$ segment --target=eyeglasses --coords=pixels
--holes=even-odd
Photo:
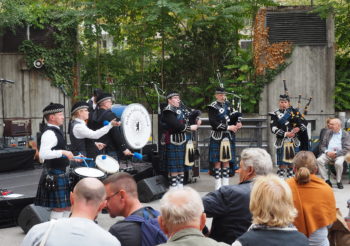
[[[106,199],[106,201],[108,201],[113,197],[119,193],[121,191],[118,191],[114,193],[110,196],[107,196]]]

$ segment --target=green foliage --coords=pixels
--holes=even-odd
[[[350,69],[349,71],[350,63],[350,57],[345,55],[341,56],[339,54],[336,58],[336,78],[335,93],[334,91],[335,97],[335,106],[337,111],[339,111],[350,110]]]
[[[142,102],[154,109],[158,99],[150,81],[158,83],[164,91],[178,90],[182,95],[185,102],[190,106],[203,109],[213,100],[214,89],[218,86],[217,71],[221,73],[223,82],[226,88],[242,97],[243,112],[255,112],[262,88],[278,70],[267,72],[267,76],[255,78],[251,49],[243,50],[239,48],[239,39],[252,39],[242,31],[251,25],[256,12],[260,7],[275,4],[270,0],[132,0],[86,1],[78,0],[0,0],[6,4],[6,13],[0,7],[0,20],[4,20],[9,15],[14,15],[13,22],[3,24],[4,27],[14,27],[20,24],[29,23],[36,28],[41,29],[51,25],[54,34],[55,48],[45,47],[30,41],[23,42],[21,50],[26,56],[28,66],[32,67],[35,59],[42,58],[46,61],[42,71],[56,84],[64,84],[71,88],[74,75],[73,66],[80,66],[80,98],[86,98],[90,96],[92,88],[98,87],[112,93],[118,103]],[[107,33],[113,40],[114,46],[111,52],[101,47]],[[74,30],[78,30],[79,46],[77,42],[77,34]]]
[[[317,0],[319,5],[315,11],[325,18],[330,15],[335,18],[335,41],[337,45],[336,48],[336,77],[335,75],[336,82],[334,94],[335,102],[335,108],[339,111],[350,110],[350,74],[349,70],[350,66],[350,31],[349,33],[350,25],[350,1],[332,0]]]

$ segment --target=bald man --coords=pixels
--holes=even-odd
[[[106,193],[102,182],[95,178],[84,178],[78,182],[74,189],[70,194],[71,208],[72,213],[70,218],[63,218],[58,220],[54,220],[36,225],[28,232],[21,245],[24,246],[32,246],[39,245],[43,239],[45,241],[45,234],[49,229],[49,232],[45,246],[53,246],[68,245],[72,246],[89,245],[120,246],[119,240],[108,232],[103,229],[94,222],[98,214],[106,205]]]
[[[199,245],[204,246],[222,246],[228,244],[217,242],[210,238],[205,237],[201,232],[205,225],[206,217],[201,197],[195,190],[189,187],[185,187],[184,189],[173,189],[167,192],[160,201],[160,207],[161,215],[158,219],[161,229],[166,233],[169,239],[167,243],[160,245],[179,246],[195,246]]]
[[[326,180],[326,183],[332,187],[332,184],[329,178],[327,171],[326,164],[335,164],[337,188],[343,189],[343,185],[341,181],[343,170],[343,163],[345,159],[345,154],[350,151],[350,135],[345,131],[341,129],[341,120],[337,118],[332,118],[329,122],[328,126],[329,130],[327,130],[324,136],[320,145],[320,149],[321,155],[317,159],[317,164],[319,169],[319,173],[322,178]]]

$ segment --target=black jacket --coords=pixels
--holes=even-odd
[[[212,217],[213,218],[211,230],[209,237],[219,242],[224,242],[231,245],[238,237],[245,233],[251,224],[252,217],[249,210],[250,194],[252,185],[250,180],[237,185],[223,186],[218,190],[209,193],[203,197],[204,210],[208,218]]]

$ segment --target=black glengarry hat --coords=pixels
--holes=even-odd
[[[50,104],[43,109],[43,113],[44,117],[46,115],[54,114],[57,113],[65,111],[64,110],[64,106],[61,104],[57,103],[53,103],[51,102]]]
[[[98,95],[96,99],[96,103],[99,104],[104,101],[110,99],[112,99],[112,95],[109,93],[102,93]]]
[[[215,93],[216,94],[226,94],[227,93],[224,88],[220,87],[217,87]]]
[[[83,101],[81,101],[76,103],[75,103],[72,108],[71,111],[71,115],[72,115],[79,110],[82,109],[86,108],[87,109],[89,108],[89,104]]]
[[[280,102],[281,101],[288,101],[289,103],[290,99],[289,96],[285,94],[281,95],[279,97]]]
[[[169,92],[166,97],[168,99],[169,99],[174,96],[179,96],[181,95],[177,92],[171,91],[173,92]]]

